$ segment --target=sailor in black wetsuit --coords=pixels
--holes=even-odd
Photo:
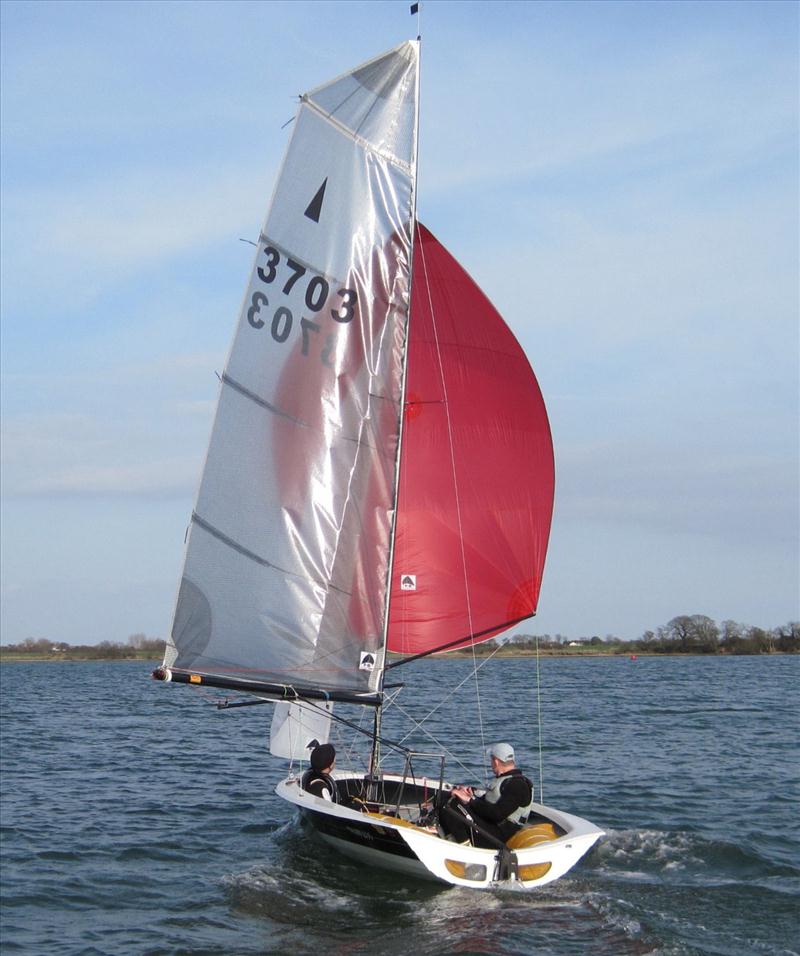
[[[301,782],[302,788],[313,795],[332,802],[337,802],[337,791],[335,783],[331,775],[335,762],[335,748],[330,744],[322,744],[315,747],[310,756],[311,768],[304,773]]]
[[[488,750],[495,778],[482,796],[475,796],[471,786],[453,788],[451,799],[440,815],[440,822],[447,833],[457,842],[464,842],[472,836],[475,846],[490,847],[494,845],[481,834],[480,830],[504,844],[519,829],[530,812],[533,799],[533,785],[516,766],[513,747],[506,743],[497,743]],[[480,828],[477,832],[469,826],[468,816],[473,818]]]

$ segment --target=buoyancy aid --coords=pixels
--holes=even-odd
[[[494,778],[488,787],[483,797],[488,803],[496,803],[500,798],[503,784],[513,777],[524,781],[529,788],[530,797],[527,803],[506,816],[505,820],[519,827],[527,818],[532,808],[534,793],[533,783],[519,771],[510,771],[510,772]]]
[[[335,782],[331,776],[323,772],[310,768],[303,775],[301,779],[301,787],[305,790],[322,799],[326,799],[321,794],[314,791],[320,789],[325,786],[331,794],[330,798],[331,802],[338,802],[338,795]],[[311,788],[314,783],[321,785],[313,790]]]

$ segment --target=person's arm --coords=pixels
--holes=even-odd
[[[474,798],[469,801],[468,808],[480,817],[488,822],[497,823],[505,819],[514,811],[525,805],[529,802],[528,788],[524,780],[519,777],[514,777],[505,781],[501,786],[500,797],[496,803],[489,802],[484,797]]]

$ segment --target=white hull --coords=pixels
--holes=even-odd
[[[297,778],[289,777],[275,788],[278,795],[300,809],[325,842],[347,856],[361,862],[404,874],[472,888],[513,886],[524,889],[533,889],[557,879],[573,867],[604,833],[590,822],[541,804],[534,804],[532,815],[537,823],[529,829],[534,842],[545,830],[553,836],[542,836],[541,842],[513,850],[515,865],[508,880],[498,880],[498,851],[459,844],[442,837],[435,829],[414,823],[410,804],[401,806],[396,816],[397,806],[380,808],[385,812],[356,809],[317,798],[302,789]],[[337,782],[360,779],[356,774],[336,773]],[[399,784],[403,778],[397,775],[386,775],[383,779],[387,784]],[[431,793],[436,789],[428,782]]]
[[[360,845],[352,841],[335,837],[321,832],[320,837],[324,842],[343,855],[359,863],[422,879],[438,881],[437,877],[418,859],[408,859],[397,857],[380,850]]]

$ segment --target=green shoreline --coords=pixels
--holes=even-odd
[[[756,656],[800,652],[800,621],[790,621],[785,625],[769,629],[741,624],[727,619],[720,625],[706,615],[677,615],[655,631],[647,629],[639,639],[627,640],[612,634],[572,639],[558,633],[554,636],[518,633],[506,640],[495,635],[473,646],[442,643],[430,657],[453,659],[523,659],[533,657],[587,658],[612,657]],[[157,661],[163,658],[166,646],[165,638],[138,633],[130,636],[126,643],[103,641],[98,644],[73,644],[41,638],[0,645],[0,662],[119,660]],[[405,655],[388,651],[388,659],[393,663],[416,659],[418,654]],[[452,645],[450,652],[442,649]]]
[[[10,663],[43,662],[60,664],[89,662],[106,663],[122,663],[141,662],[160,663],[163,658],[139,657],[116,658],[90,657],[78,657],[23,655],[13,654],[7,655],[0,653],[0,663]]]

